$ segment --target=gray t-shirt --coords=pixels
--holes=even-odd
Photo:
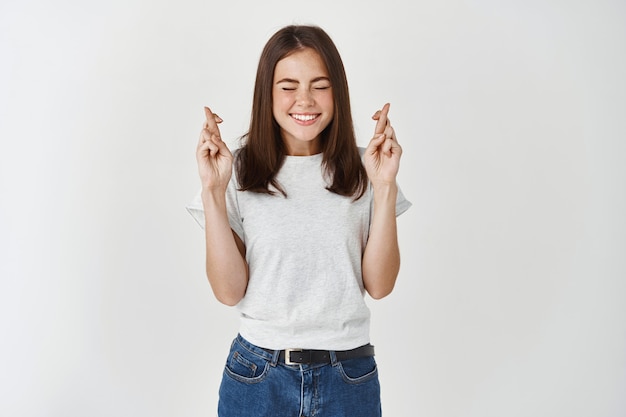
[[[246,257],[249,267],[249,281],[245,296],[235,307],[241,312],[240,334],[255,345],[271,349],[302,348],[308,349],[347,350],[369,343],[370,312],[365,302],[361,270],[361,259],[368,237],[373,204],[373,196],[371,186],[359,200],[334,194],[327,190],[322,169],[322,153],[311,156],[287,156],[277,178],[288,197],[238,191],[234,173],[227,190],[227,207],[230,226],[246,245]],[[204,217],[202,204],[199,193],[187,209],[200,225],[204,227]],[[396,207],[396,215],[403,213],[412,205],[399,190]]]

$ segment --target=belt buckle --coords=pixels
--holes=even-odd
[[[291,352],[302,352],[303,350],[304,349],[299,349],[295,348],[297,349],[285,349],[284,352],[284,359],[285,365],[298,365],[301,363],[297,362],[292,362],[290,356]]]

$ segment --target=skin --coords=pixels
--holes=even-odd
[[[274,73],[273,100],[273,115],[280,127],[282,139],[286,145],[288,154],[302,156],[315,154],[320,152],[320,135],[332,120],[334,110],[332,88],[326,67],[319,55],[309,47],[289,55],[277,63]],[[304,118],[308,120],[298,120]]]
[[[222,122],[221,118],[205,107],[205,122],[201,132],[196,154],[202,187],[202,199],[205,215],[206,263],[206,273],[215,296],[221,303],[232,306],[238,303],[245,293],[248,281],[248,268],[245,258],[245,248],[242,241],[231,229],[228,221],[226,207],[226,190],[232,171],[233,155],[221,139],[218,123]]]
[[[367,146],[364,156],[364,165],[374,193],[374,211],[370,228],[370,234],[362,260],[362,266],[363,280],[365,288],[372,298],[379,299],[388,295],[393,291],[400,266],[400,255],[397,236],[397,228],[395,210],[396,201],[398,190],[396,181],[402,150],[396,139],[395,132],[388,117],[390,104],[386,103],[383,108],[375,113],[372,118],[377,121],[373,138]]]
[[[225,193],[232,173],[233,155],[222,140],[218,126],[223,120],[205,106],[205,120],[198,144],[196,154],[202,187],[202,198],[205,216],[206,256],[206,273],[215,296],[221,302],[227,305],[236,305],[245,295],[249,276],[244,244],[230,228],[227,215]],[[366,149],[363,160],[368,177],[372,185],[374,197],[374,209],[369,237],[362,259],[363,280],[366,291],[375,299],[383,298],[393,290],[400,265],[395,209],[397,193],[396,178],[402,151],[388,117],[390,106],[388,102],[372,116],[376,123],[374,134]],[[320,134],[332,119],[333,113],[332,91],[324,64],[316,53],[309,49],[289,55],[276,64],[273,94],[273,113],[280,127],[289,155],[312,155],[320,152],[319,142]],[[293,114],[316,115],[315,120],[303,123],[294,119]]]

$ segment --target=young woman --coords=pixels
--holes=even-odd
[[[374,114],[374,135],[366,149],[357,147],[352,121],[347,81],[341,57],[330,37],[322,29],[312,26],[285,26],[267,41],[258,66],[250,127],[241,146],[233,155],[222,140],[218,126],[223,120],[206,107],[206,118],[196,150],[202,189],[188,210],[206,230],[206,273],[217,300],[239,309],[242,323],[228,355],[219,394],[219,417],[295,416],[365,417],[381,415],[380,390],[373,348],[369,339],[370,313],[364,299],[365,292],[377,300],[391,293],[400,267],[396,217],[410,206],[395,183],[402,151],[388,118],[389,103]]]

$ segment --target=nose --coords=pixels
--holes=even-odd
[[[303,88],[304,89],[299,89],[296,99],[297,104],[304,107],[313,105],[314,101],[311,91]]]

